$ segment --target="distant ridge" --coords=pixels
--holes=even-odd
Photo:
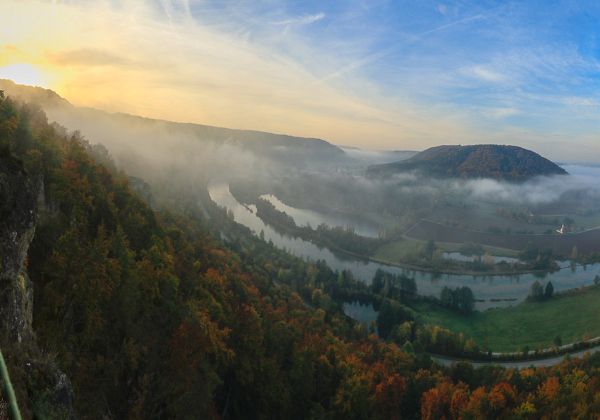
[[[370,166],[367,171],[368,177],[388,177],[400,172],[415,171],[427,176],[439,178],[488,178],[512,181],[523,181],[536,176],[547,175],[563,175],[568,174],[563,168],[534,152],[520,147],[503,145],[484,144],[467,146],[453,145],[448,145],[433,147],[422,152],[406,160],[386,164]]]
[[[114,113],[91,108],[75,106],[50,89],[17,84],[10,80],[0,78],[0,90],[4,90],[7,95],[24,102],[35,103],[42,107],[49,117],[72,130],[80,130],[89,134],[93,125],[101,129],[124,126],[132,128],[150,136],[160,130],[169,130],[175,133],[192,137],[205,142],[234,144],[259,155],[273,157],[286,160],[293,164],[301,164],[312,161],[342,159],[346,156],[342,149],[322,139],[278,134],[254,130],[235,129],[192,123],[182,123],[144,117],[123,113]]]

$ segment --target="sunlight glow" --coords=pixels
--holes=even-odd
[[[0,67],[0,78],[5,79],[9,79],[17,83],[21,84],[44,87],[48,87],[47,84],[48,83],[47,79],[41,71],[36,67],[30,64],[24,63],[19,63]]]

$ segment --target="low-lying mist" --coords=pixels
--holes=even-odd
[[[398,173],[386,179],[369,179],[364,176],[368,165],[406,159],[415,152],[399,151],[384,152],[334,146],[323,141],[248,131],[223,129],[192,124],[182,124],[111,113],[61,104],[61,106],[44,106],[50,120],[56,121],[70,130],[79,130],[90,143],[104,145],[119,168],[159,188],[190,191],[197,187],[201,188],[212,181],[230,182],[237,180],[259,184],[267,191],[276,193],[285,201],[298,207],[339,211],[358,215],[372,213],[389,214],[399,220],[409,221],[419,217],[426,217],[435,208],[468,206],[481,201],[501,205],[524,206],[534,211],[554,211],[553,203],[560,203],[560,209],[565,209],[570,200],[587,209],[600,209],[600,167],[577,165],[563,165],[570,175],[563,176],[537,177],[521,183],[484,179],[467,180],[426,178],[414,172]]]
[[[151,182],[161,182],[193,184],[203,185],[212,180],[228,180],[238,178],[269,176],[275,165],[269,164],[269,159],[260,156],[232,140],[219,141],[209,137],[201,137],[193,133],[193,126],[177,125],[166,122],[88,110],[50,109],[48,113],[49,119],[54,120],[71,130],[78,130],[91,144],[100,144],[107,148],[118,167],[131,175],[139,177]]]
[[[527,205],[535,205],[552,203],[565,198],[568,193],[577,192],[589,199],[600,200],[600,167],[593,167],[573,164],[564,166],[570,175],[561,175],[537,177],[522,183],[515,183],[503,182],[489,179],[474,180],[456,183],[455,188],[465,189],[476,199],[497,202],[506,202]]]

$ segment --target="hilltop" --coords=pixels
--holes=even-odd
[[[406,160],[380,165],[374,165],[368,168],[367,175],[371,177],[388,177],[400,172],[415,171],[427,176],[436,177],[467,178],[489,178],[512,181],[523,181],[536,176],[549,175],[563,175],[568,173],[556,164],[534,152],[517,146],[497,145],[484,145],[467,146],[453,145],[447,145],[430,148]]]
[[[49,107],[72,107],[72,105],[65,99],[52,90],[35,86],[21,85],[7,79],[0,79],[0,90],[3,90],[6,94],[23,102],[30,103],[35,103],[44,108]]]

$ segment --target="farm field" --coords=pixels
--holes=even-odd
[[[437,242],[447,242],[451,241],[463,243],[473,242],[488,246],[518,250],[523,250],[532,245],[540,249],[551,249],[557,255],[569,256],[575,246],[580,253],[587,253],[600,252],[600,229],[597,229],[575,234],[557,235],[500,234],[468,230],[440,224],[427,220],[424,220],[405,234],[413,239],[426,240],[432,239]]]
[[[577,226],[583,229],[588,229],[595,228],[600,226],[600,212],[595,214],[587,215],[581,215],[573,214],[568,216],[572,218],[576,221]]]
[[[552,346],[556,335],[560,336],[563,344],[594,337],[600,336],[600,287],[593,287],[577,293],[556,296],[550,300],[542,302],[526,302],[511,308],[493,309],[482,312],[476,312],[469,316],[464,316],[432,304],[419,303],[413,306],[426,322],[443,327],[457,333],[464,333],[467,338],[471,338],[481,347],[500,352],[519,351],[526,345],[532,350]]]
[[[394,263],[401,262],[403,258],[413,255],[423,246],[427,243],[423,240],[406,237],[400,240],[386,244],[377,249],[373,257],[382,260]],[[518,252],[514,250],[494,247],[484,246],[484,250],[494,256],[503,257],[518,257]],[[444,242],[436,242],[437,248],[443,252],[459,252],[464,245],[460,243]]]
[[[526,232],[542,233],[550,228],[554,228],[554,225],[538,224],[531,224],[524,221],[515,220],[497,213],[500,204],[496,203],[490,203],[482,201],[475,201],[473,204],[465,208],[456,208],[451,213],[446,206],[434,209],[427,219],[438,223],[451,225],[460,228],[481,231],[486,231],[491,227],[495,227],[504,230],[509,230],[512,232],[517,232],[521,231]],[[519,213],[527,213],[527,208],[523,207],[511,207],[506,211],[513,211]]]

